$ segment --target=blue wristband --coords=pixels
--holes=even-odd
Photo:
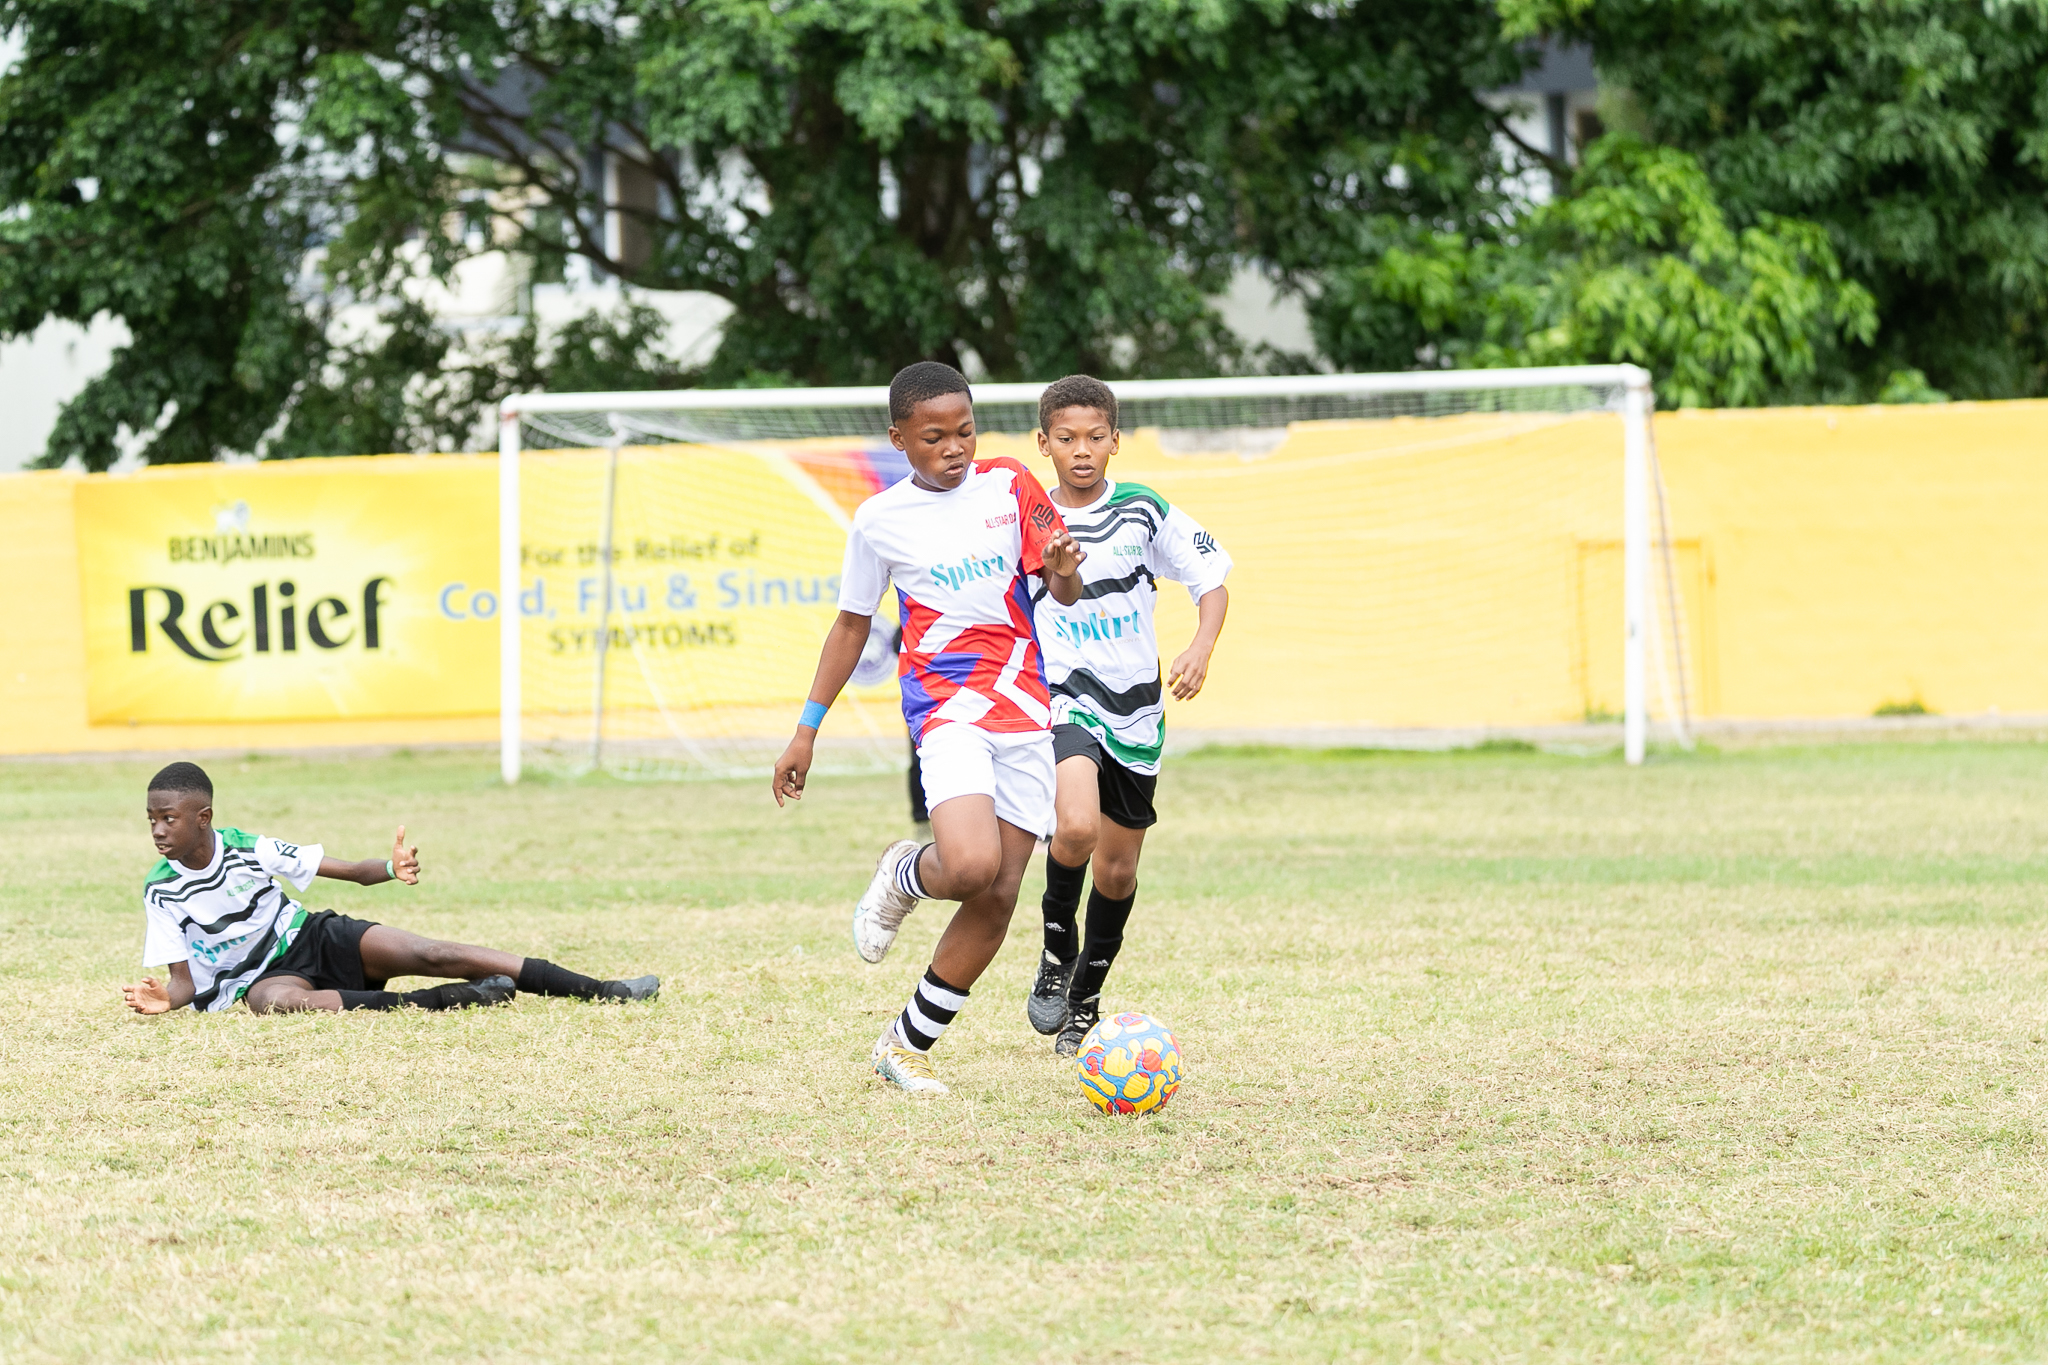
[[[798,722],[800,726],[808,726],[815,731],[821,728],[823,720],[827,714],[828,708],[825,704],[809,699],[805,704]]]

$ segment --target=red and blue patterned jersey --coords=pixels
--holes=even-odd
[[[1010,458],[975,460],[959,487],[945,491],[927,490],[908,477],[865,501],[855,514],[841,577],[840,609],[872,617],[889,583],[897,587],[903,631],[899,675],[904,713],[912,735],[921,741],[930,727],[959,721],[999,732],[1046,730],[1051,721],[1050,697],[1035,630],[1028,579],[1042,570],[1044,546],[1065,524],[1030,469]]]

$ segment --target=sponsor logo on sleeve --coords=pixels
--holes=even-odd
[[[1198,531],[1193,538],[1193,543],[1198,552],[1204,555],[1209,555],[1217,552],[1218,548],[1210,534],[1205,531]]]
[[[1040,504],[1032,509],[1030,519],[1035,526],[1042,530],[1050,530],[1056,521],[1056,514],[1049,504]]]

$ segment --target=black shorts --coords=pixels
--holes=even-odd
[[[1102,815],[1123,828],[1147,829],[1158,821],[1154,801],[1158,776],[1137,773],[1119,763],[1105,751],[1097,736],[1083,725],[1061,723],[1052,727],[1055,765],[1074,757],[1085,757],[1097,766],[1099,802]]]
[[[311,914],[286,952],[257,977],[257,981],[278,976],[290,976],[304,979],[316,990],[384,990],[386,981],[366,979],[360,950],[361,939],[374,922],[356,919],[328,910]]]

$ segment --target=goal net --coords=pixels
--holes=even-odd
[[[1189,735],[1244,741],[1339,743],[1394,733],[1423,743],[1619,722],[1629,760],[1640,761],[1653,710],[1683,743],[1698,692],[1696,583],[1670,530],[1650,436],[1649,375],[1633,366],[1119,382],[1123,447],[1109,475],[1148,484],[1198,519],[1235,557],[1230,624],[1205,694],[1168,718]],[[657,777],[762,777],[790,735],[834,613],[846,531],[859,502],[910,473],[887,439],[886,390],[861,388],[520,395],[504,401],[500,424],[501,602],[501,714],[505,779],[531,769]],[[860,671],[818,738],[820,771],[902,768],[909,754],[895,687],[894,596],[878,615]],[[982,455],[1013,455],[1053,482],[1035,447],[1039,385],[984,384],[973,391]],[[1160,648],[1177,653],[1194,620],[1186,594],[1161,591]]]

